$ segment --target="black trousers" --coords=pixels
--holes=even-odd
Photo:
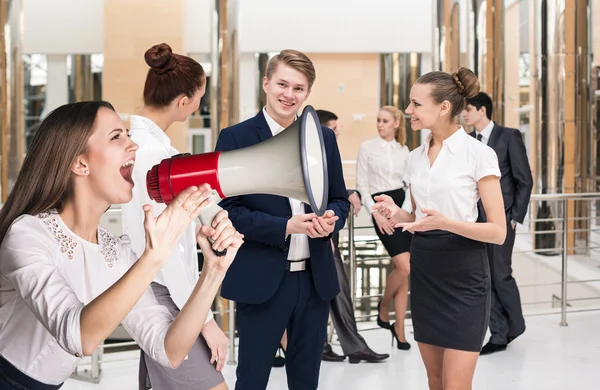
[[[326,338],[326,333],[329,303],[319,297],[314,286],[311,269],[307,267],[305,271],[294,272],[286,271],[277,292],[263,304],[250,304],[238,302],[236,315],[239,338],[239,352],[235,390],[266,390],[275,354],[285,330],[287,329],[288,342],[286,352],[286,371],[289,390],[317,390],[322,353],[322,346]]]
[[[367,345],[363,337],[358,333],[351,296],[350,285],[344,267],[341,254],[336,244],[335,246],[334,257],[338,279],[340,286],[340,293],[331,301],[330,308],[330,314],[342,348],[344,355],[348,355],[366,349]],[[331,348],[326,341],[325,350]]]
[[[517,337],[525,331],[525,321],[523,316],[519,291],[515,280],[512,275],[512,255],[515,239],[515,231],[512,227],[510,220],[507,215],[507,234],[505,243],[501,245],[486,244],[487,249],[492,283],[491,293],[492,297],[491,308],[490,321],[489,325],[491,334],[490,342],[494,344],[507,344],[509,337]]]

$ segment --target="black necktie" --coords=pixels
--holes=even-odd
[[[482,141],[482,134],[477,134],[477,137],[476,137],[478,141]]]

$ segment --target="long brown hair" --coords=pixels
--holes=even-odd
[[[145,61],[150,67],[147,74],[143,94],[145,105],[159,109],[168,106],[174,99],[183,94],[189,98],[193,97],[197,90],[206,84],[206,75],[202,66],[195,60],[187,56],[173,53],[171,47],[165,43],[152,46],[145,54]]]
[[[397,107],[389,105],[381,106],[380,110],[385,111],[389,113],[393,116],[394,120],[399,122],[399,126],[395,130],[394,138],[400,145],[404,146],[406,141],[406,130],[405,119],[404,115]]]
[[[77,157],[86,151],[89,139],[94,130],[94,126],[99,109],[104,107],[114,111],[113,107],[109,102],[92,101],[67,104],[59,107],[50,113],[41,124],[34,136],[14,186],[5,204],[0,210],[0,243],[2,242],[7,231],[16,218],[24,214],[35,215],[53,209],[62,210],[66,202],[71,199],[73,187],[71,168]]]

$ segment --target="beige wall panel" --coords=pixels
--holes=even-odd
[[[520,105],[519,70],[520,18],[519,16],[520,6],[518,1],[505,9],[504,26],[504,67],[505,65],[504,78],[505,97],[504,106],[504,121],[503,125],[514,128],[519,128],[519,113],[517,110]]]
[[[118,112],[124,114],[137,114],[144,103],[142,97],[144,83],[148,67],[144,61],[144,52],[153,45],[164,42],[169,44],[175,53],[181,53],[182,47],[182,0],[104,0],[104,60],[103,83],[103,99],[107,100],[113,104]],[[166,131],[172,139],[173,146],[182,151],[187,151],[187,124],[176,123]]]
[[[379,59],[377,54],[308,54],[315,66],[317,78],[307,103],[318,109],[324,109],[334,112],[338,117],[343,126],[341,135],[338,141],[342,160],[356,160],[358,149],[362,142],[376,136],[376,118],[379,106]],[[344,163],[344,174],[347,187],[353,187],[355,182],[355,163]],[[353,115],[363,116],[361,120],[354,120]]]

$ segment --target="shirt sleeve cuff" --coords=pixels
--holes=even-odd
[[[83,305],[82,305],[69,312],[69,317],[65,323],[68,324],[68,328],[66,331],[66,345],[65,345],[67,352],[77,357],[82,357],[83,355],[81,335],[81,314],[83,309]]]
[[[165,344],[166,332],[160,332],[157,336],[152,353],[154,354],[150,357],[163,367],[172,369],[176,369],[171,364],[167,355],[166,354]]]
[[[208,323],[209,322],[214,318],[214,314],[213,314],[212,310],[209,310],[207,317],[204,324]]]
[[[478,181],[485,177],[490,176],[494,176],[499,177],[501,176],[499,170],[496,168],[487,168],[489,169],[484,169],[478,172],[477,173],[476,181]]]
[[[363,204],[369,214],[371,214],[375,211],[371,208],[375,205],[375,202],[373,200],[371,195],[369,193],[369,195],[364,197],[363,200]]]

